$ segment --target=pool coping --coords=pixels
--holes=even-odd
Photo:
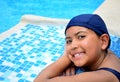
[[[51,18],[39,16],[27,14],[28,15],[23,15],[21,18],[20,22],[16,25],[10,29],[6,31],[1,34],[0,35],[0,41],[4,40],[6,38],[13,33],[14,33],[18,31],[23,27],[28,24],[39,25],[65,25],[70,21],[67,19],[61,19]]]
[[[119,9],[120,11],[120,5],[119,7],[120,0],[105,0],[97,10],[96,8],[96,11],[94,13],[98,14],[102,17],[105,22],[109,32],[110,33],[119,37],[120,37],[120,21],[119,23],[120,19],[120,16],[119,18],[120,13]]]

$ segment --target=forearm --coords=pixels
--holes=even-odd
[[[66,56],[67,55],[63,55],[62,57],[57,60],[57,61],[53,63],[43,70],[35,80],[35,82],[39,82],[37,81],[41,82],[44,82],[44,80],[52,78],[58,76],[69,66],[71,62]]]

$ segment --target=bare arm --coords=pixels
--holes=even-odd
[[[63,55],[62,57],[57,60],[57,61],[50,65],[40,73],[36,79],[35,78],[34,82],[118,82],[116,81],[115,81],[113,77],[115,76],[111,73],[106,71],[101,70],[99,71],[97,71],[85,72],[80,74],[69,76],[59,76],[71,63],[72,62],[68,59],[67,55]]]
[[[37,77],[39,78],[36,78],[35,82],[118,82],[118,80],[114,78],[113,79],[113,74],[110,73],[106,71],[95,71],[91,72],[86,72],[79,74],[71,76],[57,76],[49,78],[45,77],[46,76],[42,77],[41,75],[39,76]],[[47,72],[46,74],[48,74]]]
[[[57,60],[57,61],[50,65],[39,74],[39,75],[35,80],[35,82],[46,82],[47,79],[50,79],[54,77],[58,76],[69,66],[71,62],[68,58],[67,55],[63,55],[62,57]]]

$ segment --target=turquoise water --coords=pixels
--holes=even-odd
[[[96,9],[97,8],[102,4],[104,0],[89,0],[91,1],[85,0],[73,0],[75,1],[71,0],[1,0],[0,3],[0,33],[4,32],[17,24],[20,20],[21,16],[23,16],[25,14],[31,14],[41,16],[56,18],[64,18],[69,19],[76,15],[84,13],[93,13]]]

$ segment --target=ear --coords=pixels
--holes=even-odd
[[[107,47],[109,43],[109,38],[108,34],[103,34],[100,36],[101,44],[102,44],[101,47],[104,51]]]

